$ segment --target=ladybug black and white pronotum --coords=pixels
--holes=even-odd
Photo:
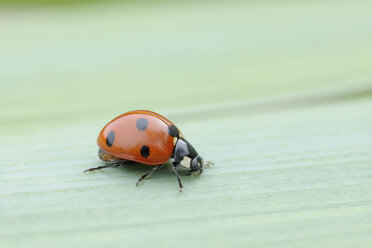
[[[134,162],[140,164],[154,165],[155,167],[142,175],[136,185],[160,168],[172,158],[173,163],[173,169],[178,181],[180,192],[184,188],[178,173],[179,165],[189,169],[188,174],[202,174],[203,168],[213,164],[209,162],[205,163],[202,157],[201,158],[193,147],[184,137],[177,127],[170,121],[164,117],[154,112],[145,110],[135,110],[119,116],[108,123],[99,134],[97,142],[99,147],[99,158],[106,163],[105,165],[89,169],[84,172],[88,172],[109,167],[117,167],[129,162]]]

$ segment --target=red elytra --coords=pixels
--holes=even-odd
[[[121,115],[111,121],[103,128],[98,137],[97,142],[100,149],[113,156],[120,159],[127,160],[150,165],[160,165],[166,163],[172,155],[177,138],[172,132],[176,131],[178,137],[184,137],[178,129],[173,123],[166,118],[154,112],[145,110],[136,110]]]

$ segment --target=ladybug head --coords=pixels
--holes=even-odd
[[[203,158],[198,155],[196,157],[191,160],[190,169],[193,171],[201,171],[203,168],[204,162]]]
[[[201,156],[198,155],[198,154],[191,144],[183,138],[179,138],[175,146],[174,153],[174,158],[176,163],[181,165],[183,167],[188,168],[192,171],[199,172],[201,173],[204,165],[204,161]]]

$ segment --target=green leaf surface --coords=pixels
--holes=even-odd
[[[5,248],[16,247],[227,247],[372,247],[372,69],[372,28],[371,1],[320,1],[298,2],[292,1],[262,3],[253,1],[192,2],[118,3],[72,7],[4,7],[0,9],[0,154],[0,246]],[[188,177],[181,172],[185,192],[179,193],[175,176],[169,166],[162,169],[136,188],[136,180],[152,166],[129,165],[123,168],[111,168],[87,174],[81,171],[101,164],[97,157],[96,137],[103,126],[115,116],[133,109],[150,109],[165,115],[175,123],[204,158],[217,164],[198,176]]]

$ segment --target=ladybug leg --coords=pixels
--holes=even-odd
[[[200,175],[201,173],[202,175],[203,169],[201,169],[197,171],[191,170],[187,171],[185,174],[192,177],[194,174]]]
[[[182,192],[183,190],[183,186],[180,178],[178,172],[178,163],[174,162],[173,165],[173,170],[177,178],[179,186],[179,191]]]
[[[102,169],[112,167],[121,167],[125,165],[126,163],[126,161],[117,161],[113,162],[107,163],[104,165],[92,168],[85,170],[84,169],[84,173]]]
[[[106,165],[100,166],[93,168],[89,168],[91,169],[84,170],[84,173],[89,172],[96,171],[94,170],[99,170],[105,168],[111,167],[113,166],[108,164]]]
[[[143,174],[137,182],[136,184],[137,188],[139,184],[145,179],[157,170],[161,168],[164,164],[160,165],[159,165],[146,172],[147,173]]]
[[[193,175],[193,171],[191,170],[190,170],[186,172],[185,175],[192,176]]]

